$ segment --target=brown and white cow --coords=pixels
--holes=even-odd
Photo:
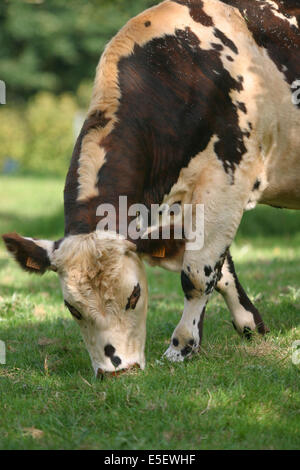
[[[4,235],[5,244],[25,270],[43,274],[48,268],[58,272],[66,305],[79,324],[95,370],[113,371],[129,367],[133,364],[145,365],[144,350],[146,333],[147,285],[142,259],[166,268],[180,271],[185,298],[182,318],[173,335],[166,357],[180,362],[200,345],[205,307],[214,288],[222,293],[232,314],[234,325],[239,332],[249,334],[253,329],[265,334],[266,329],[258,312],[247,297],[236,276],[229,250],[245,209],[252,208],[258,203],[296,209],[300,208],[300,108],[294,88],[300,78],[300,8],[298,0],[167,0],[131,20],[107,46],[98,65],[92,100],[87,117],[75,147],[65,186],[65,237],[57,242],[35,240],[11,234]],[[202,250],[187,250],[185,243],[175,240],[135,241],[114,237],[108,232],[97,233],[97,207],[103,204],[111,204],[118,210],[119,196],[127,196],[129,205],[142,203],[149,207],[153,204],[203,204],[205,208],[205,241]]]

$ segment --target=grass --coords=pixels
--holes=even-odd
[[[291,363],[292,342],[300,338],[300,293],[299,278],[300,256],[300,214],[261,207],[246,214],[232,250],[240,278],[261,312],[271,332],[266,339],[257,337],[250,343],[239,338],[232,327],[229,314],[221,297],[215,293],[210,302],[204,327],[203,352],[183,364],[169,364],[160,359],[179,320],[183,304],[179,276],[157,269],[148,269],[150,300],[146,353],[147,365],[145,371],[135,371],[117,378],[98,381],[94,378],[89,358],[75,323],[63,306],[58,280],[52,272],[40,278],[21,272],[0,245],[0,339],[7,343],[7,364],[0,366],[0,449],[298,449],[300,445],[300,367]],[[0,176],[0,232],[17,231],[28,236],[58,238],[63,234],[62,180],[28,177],[8,177]]]

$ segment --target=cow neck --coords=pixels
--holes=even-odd
[[[127,200],[127,207],[137,203],[145,203],[144,194],[144,187],[146,171],[145,162],[141,162],[140,154],[126,152],[121,159],[120,152],[116,152],[111,139],[108,139],[101,144],[106,149],[105,162],[98,171],[97,178],[96,189],[97,195],[87,198],[83,200],[78,198],[79,192],[78,170],[80,165],[79,158],[82,145],[82,141],[86,134],[84,126],[75,146],[65,185],[64,196],[65,222],[65,236],[70,235],[86,234],[95,231],[99,222],[103,219],[104,215],[97,215],[98,206],[110,204],[115,209],[116,215],[116,232],[119,233],[120,229],[119,204],[120,201],[119,196],[125,196]],[[127,217],[127,224],[134,217]],[[93,181],[90,186],[94,185]]]

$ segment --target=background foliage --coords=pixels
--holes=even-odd
[[[95,69],[100,55],[106,43],[120,28],[128,19],[144,9],[158,2],[151,0],[74,0],[70,1],[56,0],[2,0],[0,6],[1,77],[8,85],[8,94],[9,100],[25,100],[34,94],[42,90],[57,94],[69,91],[75,93],[79,86],[85,78],[93,79]]]
[[[0,0],[0,79],[5,81],[7,89],[7,105],[0,107],[0,172],[8,158],[15,160],[23,171],[65,174],[74,144],[74,118],[79,109],[86,109],[89,99],[96,66],[105,45],[130,17],[159,2],[151,0],[64,0]]]

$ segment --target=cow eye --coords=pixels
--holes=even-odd
[[[135,309],[137,303],[140,297],[141,291],[141,289],[139,283],[134,287],[132,294],[128,299],[128,301],[126,306],[126,310],[131,309]]]
[[[66,301],[64,301],[65,305],[68,309],[72,315],[73,316],[77,319],[80,320],[82,319],[82,315],[80,313],[76,308],[72,306]]]

